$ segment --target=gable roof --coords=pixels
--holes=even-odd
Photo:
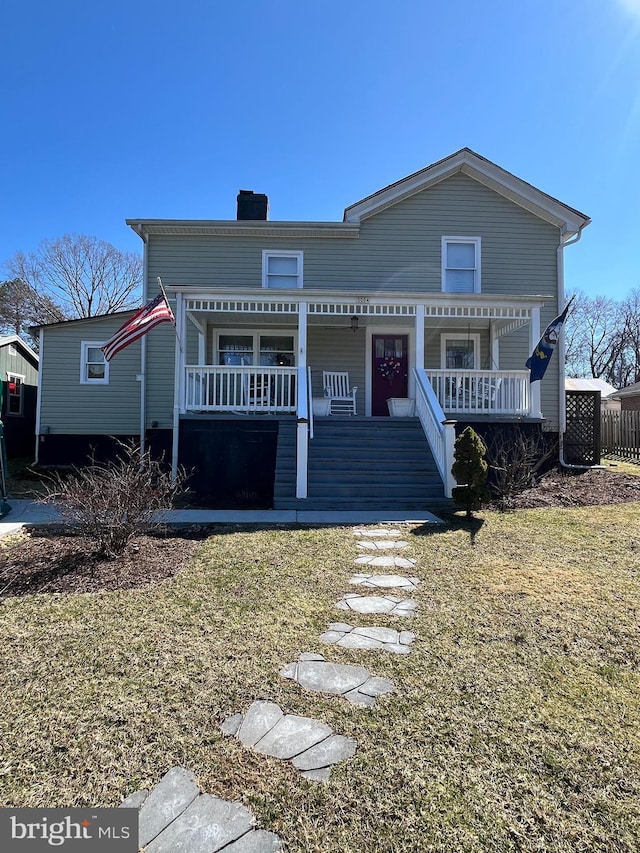
[[[609,383],[599,378],[583,378],[565,377],[565,390],[574,391],[600,391],[601,395],[603,399],[616,393],[617,389]]]
[[[346,208],[344,214],[344,222],[359,222],[393,205],[458,173],[465,174],[546,221],[562,229],[565,241],[575,235],[592,221],[588,216],[550,196],[467,148],[463,148],[453,154],[378,191]]]
[[[640,381],[632,384],[621,389],[611,396],[617,399],[618,398],[637,395],[640,394]]]
[[[15,335],[0,336],[0,347],[12,344],[19,346],[25,355],[34,362],[37,367],[39,360],[39,356],[22,338],[14,334]]]

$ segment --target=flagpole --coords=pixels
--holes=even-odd
[[[169,304],[168,297],[161,280],[160,276],[157,277],[157,282],[160,289],[168,306]],[[182,344],[179,333],[177,327],[177,320],[174,314],[174,328],[180,349],[181,352],[183,352]]]

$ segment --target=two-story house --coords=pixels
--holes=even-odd
[[[240,191],[237,220],[126,220],[143,243],[145,300],[155,295],[161,277],[176,317],[176,329],[165,323],[106,363],[99,348],[127,317],[123,314],[50,325],[40,329],[41,393],[38,417],[38,456],[41,464],[81,462],[91,446],[102,447],[106,436],[134,436],[166,452],[173,466],[186,465],[201,501],[215,507],[251,505],[310,508],[418,507],[450,496],[454,431],[469,422],[484,434],[495,426],[559,433],[564,429],[564,381],[561,352],[553,359],[542,382],[530,383],[525,364],[546,325],[560,312],[564,301],[563,258],[565,246],[578,240],[589,218],[466,148],[347,207],[342,222],[269,221],[267,196]],[[340,372],[348,374],[341,401],[328,399]]]

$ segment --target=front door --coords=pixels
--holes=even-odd
[[[372,335],[372,416],[384,416],[389,415],[387,400],[391,398],[406,398],[408,394],[408,335]]]

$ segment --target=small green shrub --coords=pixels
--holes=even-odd
[[[479,510],[483,503],[489,502],[489,492],[486,485],[488,470],[488,465],[484,458],[487,450],[485,445],[480,436],[470,427],[466,427],[464,431],[456,438],[454,449],[454,463],[451,470],[454,477],[459,485],[452,490],[453,498],[456,504],[465,509],[467,517],[471,517],[474,510]]]

